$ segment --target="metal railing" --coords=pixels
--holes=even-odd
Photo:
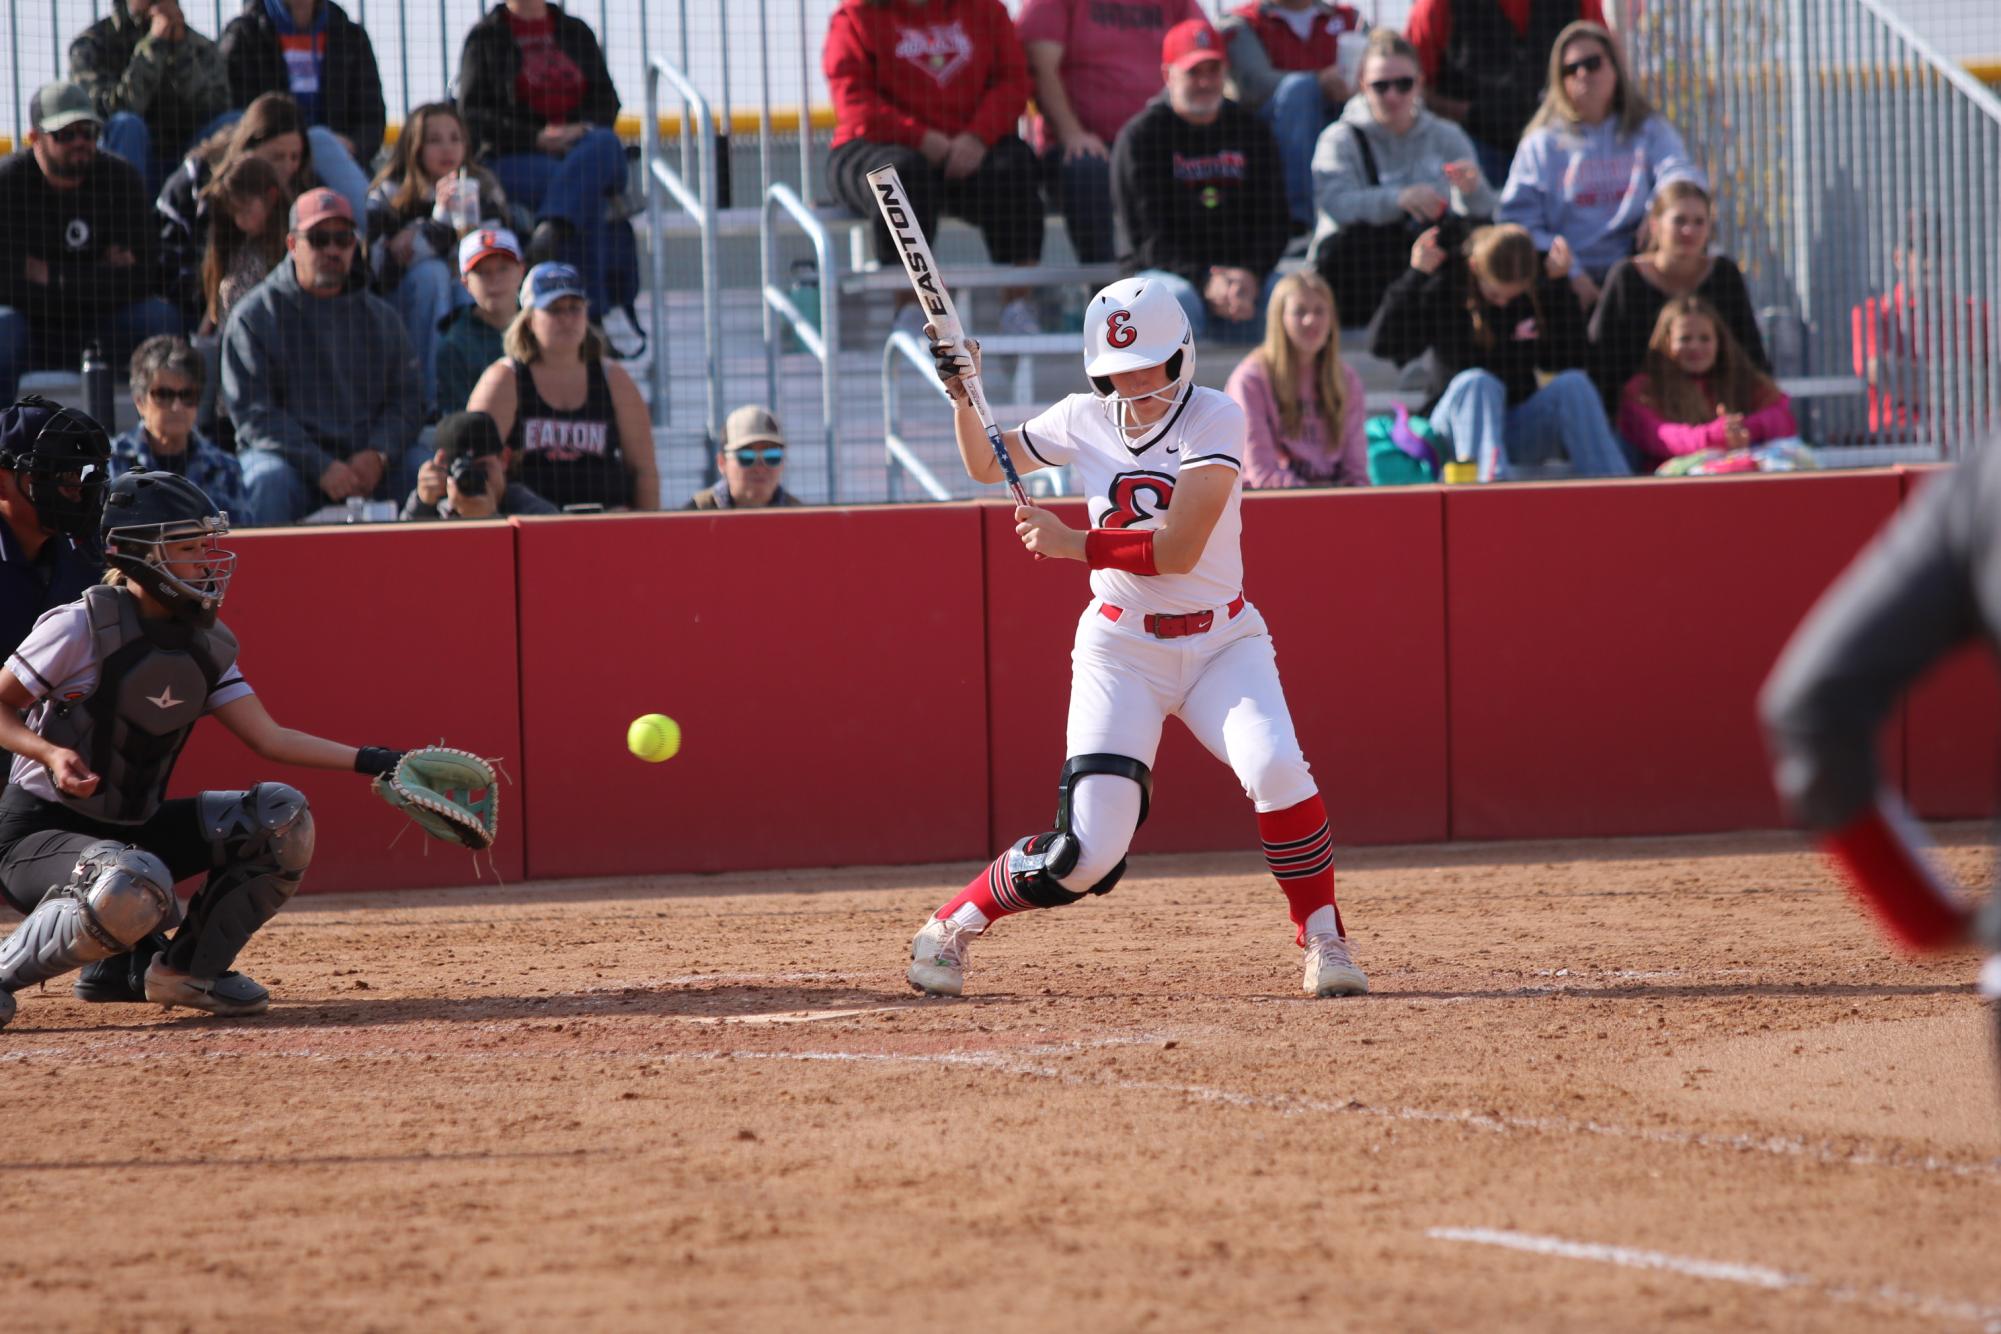
[[[1923,40],[1879,0],[1661,0],[1643,7],[1628,35],[1639,79],[1708,170],[1717,201],[1719,242],[1743,267],[1757,306],[1777,308],[1797,321],[1798,339],[1775,338],[1779,372],[1789,375],[1861,375],[1869,381],[1866,397],[1818,406],[1817,436],[1831,443],[1865,446],[1907,443],[1934,457],[1956,457],[2001,425],[2001,383],[1993,364],[2001,329],[2001,99]]]
[[[647,62],[645,94],[646,113],[642,127],[649,234],[649,308],[652,326],[651,405],[655,425],[667,425],[669,408],[665,249],[662,244],[663,190],[696,220],[700,234],[701,276],[706,392],[706,438],[712,452],[719,440],[723,417],[721,292],[716,250],[717,171],[713,119],[706,99],[680,70],[659,57]],[[663,77],[676,88],[694,121],[694,135],[679,135],[681,166],[677,171],[662,153],[659,132],[659,85]],[[691,155],[698,189],[688,185]]]
[[[768,403],[777,401],[779,339],[776,319],[780,317],[820,368],[821,425],[826,455],[828,504],[839,501],[837,382],[836,363],[841,341],[840,301],[826,299],[828,285],[838,280],[833,235],[817,216],[814,209],[787,185],[773,181],[767,188],[761,205],[760,264],[762,295],[762,330],[766,361]],[[810,240],[822,279],[822,298],[817,320],[804,313],[779,283],[777,248],[781,213],[790,217]]]

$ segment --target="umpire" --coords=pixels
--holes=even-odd
[[[1781,796],[1815,832],[1886,929],[1911,951],[1941,950],[1977,940],[1992,954],[1982,975],[1982,990],[2001,1000],[2001,896],[1991,897],[1979,918],[1922,856],[1923,833],[1878,774],[1874,742],[1884,718],[1908,686],[1950,650],[1978,636],[1993,646],[2001,632],[2001,442],[1993,442],[1925,486],[1823,596],[1792,637],[1762,691],[1760,707]]]
[[[95,541],[105,493],[110,446],[106,432],[87,416],[32,394],[0,411],[0,534],[0,655],[13,650],[47,609],[73,601],[101,577],[103,562]]]

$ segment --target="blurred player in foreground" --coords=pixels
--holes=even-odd
[[[912,942],[909,981],[928,994],[961,994],[969,942],[1003,915],[1059,906],[1111,890],[1125,871],[1128,846],[1146,815],[1163,720],[1176,714],[1207,749],[1230,764],[1255,805],[1265,856],[1288,900],[1297,942],[1305,948],[1304,990],[1319,997],[1366,993],[1368,980],[1352,960],[1335,897],[1332,839],[1325,809],[1294,732],[1265,622],[1241,591],[1240,509],[1247,422],[1233,399],[1194,383],[1194,348],[1188,320],[1168,285],[1140,276],[1115,283],[1094,296],[1085,316],[1085,370],[1094,392],[1073,394],[1002,439],[1019,472],[1069,464],[1086,499],[1092,527],[1080,532],[1039,506],[1016,507],[1017,533],[1028,552],[1088,564],[1093,597],[1077,624],[1066,747],[1054,830],[1022,838],[925,923]],[[955,431],[965,468],[976,481],[998,482],[1003,473],[960,377],[979,366],[977,344],[969,344],[970,368],[952,343],[933,343],[941,377],[953,398]]]
[[[1991,896],[1979,916],[1943,881],[1923,853],[1925,838],[1897,794],[1879,778],[1875,748],[1881,723],[1907,687],[1950,650],[1979,636],[1992,645],[2001,633],[2001,443],[1996,441],[1929,482],[1823,596],[1796,631],[1761,692],[1760,707],[1781,795],[1812,829],[1888,932],[1911,951],[1944,950],[1976,941],[1991,953],[1981,977],[1984,995],[2001,1000],[2001,896]]]

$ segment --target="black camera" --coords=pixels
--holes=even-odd
[[[484,462],[484,456],[472,454],[462,454],[452,459],[448,471],[449,480],[460,495],[470,497],[487,495],[489,474]]]

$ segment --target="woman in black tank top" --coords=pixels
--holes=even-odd
[[[487,369],[470,398],[467,409],[489,413],[511,448],[521,483],[555,505],[658,510],[659,482],[648,412],[635,384],[623,368],[605,359],[605,338],[589,324],[581,279],[569,265],[548,263],[535,266],[522,287],[522,308],[503,338],[507,355]]]

